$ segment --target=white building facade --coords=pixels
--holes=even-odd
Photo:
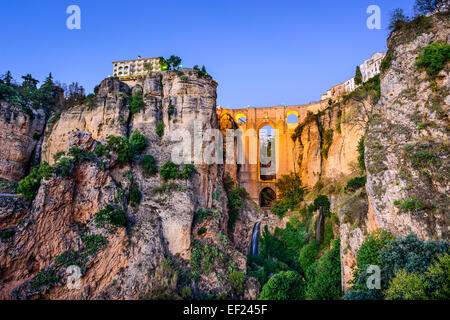
[[[371,58],[365,61],[360,65],[360,69],[362,74],[362,78],[363,82],[367,82],[367,81],[380,73],[381,69],[381,63],[385,57],[387,53],[379,52],[375,52],[371,57]],[[321,100],[332,99],[344,93],[348,93],[354,91],[358,86],[355,82],[355,78],[353,77],[344,83],[345,89],[342,88],[342,84],[333,87],[324,94],[321,96]]]
[[[145,76],[148,72],[148,69],[144,66],[149,63],[153,71],[159,71],[159,58],[149,58],[143,59],[139,56],[138,59],[132,60],[119,61],[113,62],[113,77],[119,77],[121,80],[132,79]]]

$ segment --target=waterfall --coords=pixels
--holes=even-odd
[[[316,226],[316,241],[321,242],[321,233],[322,227],[323,213],[323,209],[324,208],[320,207],[319,212],[319,214]]]
[[[257,222],[254,227],[252,236],[251,249],[251,255],[255,255],[258,254],[258,244],[259,230],[260,222]]]

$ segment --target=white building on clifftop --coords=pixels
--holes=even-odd
[[[360,65],[360,69],[362,74],[362,81],[365,82],[372,78],[380,73],[381,69],[381,63],[387,53],[380,52],[376,52],[369,59],[365,61]],[[321,100],[334,99],[345,93],[353,92],[358,86],[355,82],[355,78],[353,77],[345,82],[345,83],[337,85],[333,87],[321,96]]]
[[[142,59],[139,55],[138,59],[133,60],[129,60],[119,61],[113,62],[113,76],[118,77],[122,80],[133,80],[139,77],[144,77],[148,73],[148,69],[144,66],[149,63],[153,71],[159,70],[159,64],[160,58],[148,58]]]

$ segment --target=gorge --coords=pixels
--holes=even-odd
[[[283,299],[337,299],[358,286],[361,267],[359,250],[380,239],[399,241],[413,233],[418,244],[431,239],[429,264],[449,254],[448,108],[450,104],[448,52],[442,68],[432,75],[416,65],[423,50],[432,45],[449,43],[449,12],[445,11],[417,19],[395,30],[388,39],[388,51],[380,74],[347,95],[306,105],[263,108],[230,109],[217,107],[217,82],[200,70],[185,69],[151,72],[131,83],[112,76],[103,80],[93,94],[67,108],[53,83],[35,90],[53,89],[44,102],[28,104],[20,100],[21,87],[1,82],[0,109],[1,142],[0,157],[0,231],[0,299]],[[179,129],[195,135],[195,123],[201,123],[203,133],[210,129],[237,129],[258,131],[268,124],[277,130],[275,158],[279,167],[274,180],[261,180],[259,161],[252,164],[188,163],[180,164],[172,162],[173,136]],[[302,292],[274,295],[269,288],[283,279]],[[266,188],[274,191],[276,202],[271,210],[262,204],[261,195]],[[80,273],[78,287],[69,287],[67,269],[74,265]],[[205,133],[201,144],[191,146],[205,152],[213,139]],[[245,159],[249,158],[248,136],[243,136]],[[318,281],[326,274],[329,286],[324,290]],[[299,123],[289,124],[285,119],[294,113]],[[390,296],[389,288],[383,286],[383,295]],[[246,118],[245,124],[237,121],[242,117]],[[394,278],[393,271],[385,286]]]

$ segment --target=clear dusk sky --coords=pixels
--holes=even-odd
[[[218,93],[218,104],[227,107],[257,107],[302,104],[319,100],[322,93],[335,84],[341,83],[354,75],[355,67],[376,51],[385,51],[390,12],[397,7],[403,8],[407,14],[411,14],[414,0],[343,0],[339,1],[301,0],[174,0],[170,1],[136,0],[68,0],[2,0],[0,4],[0,28],[1,32],[0,63],[0,75],[10,69],[17,81],[27,72],[42,81],[51,71],[56,80],[66,83],[77,81],[89,92],[103,79],[112,74],[112,61],[133,59],[140,55],[144,57],[179,55],[183,60],[182,66],[205,65],[209,73],[219,82]],[[81,8],[81,30],[69,30],[66,26],[66,8],[73,3]],[[366,10],[369,5],[379,5],[382,16],[380,30],[369,30],[366,26],[367,15]]]

